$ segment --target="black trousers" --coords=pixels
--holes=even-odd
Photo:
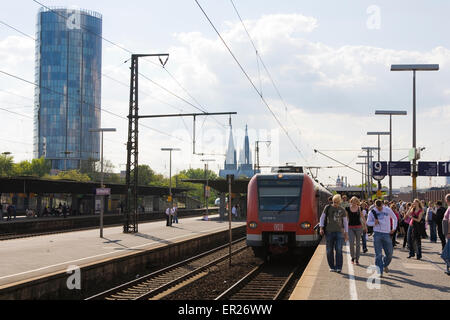
[[[446,243],[446,238],[443,233],[442,226],[442,220],[436,222],[438,233],[438,235],[442,245],[442,248],[444,248]]]

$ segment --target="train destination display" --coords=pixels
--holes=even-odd
[[[418,162],[418,175],[421,176],[437,176],[438,171],[438,167],[437,162]]]
[[[389,162],[389,174],[392,176],[407,176],[411,175],[411,163],[408,161],[392,161],[394,162]]]

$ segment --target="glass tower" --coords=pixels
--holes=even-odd
[[[34,114],[34,157],[38,158],[42,156],[52,161],[52,169],[60,170],[79,169],[84,161],[99,161],[99,133],[90,133],[89,129],[100,128],[101,118],[101,69],[102,47],[102,16],[98,13],[82,9],[69,9],[57,8],[45,9],[41,8],[38,14],[37,21],[35,77],[36,84]]]

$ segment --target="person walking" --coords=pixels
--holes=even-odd
[[[410,235],[409,226],[411,219],[407,214],[411,206],[411,204],[410,203],[406,203],[404,212],[403,213],[402,222],[402,226],[404,231],[404,235],[403,248],[405,249],[406,246],[409,242]]]
[[[446,237],[443,232],[442,223],[446,210],[443,206],[443,205],[442,201],[437,201],[436,220],[436,225],[439,238],[441,242],[442,248],[443,250],[446,244]]]
[[[421,238],[426,239],[428,239],[428,236],[426,232],[426,215],[428,208],[428,204],[423,200],[419,201],[421,202],[423,213],[422,218],[419,225],[420,226],[420,230]]]
[[[64,204],[62,208],[63,217],[66,218],[67,216],[68,209],[66,204]]]
[[[177,223],[178,225],[178,208],[176,204],[175,204],[172,210],[172,214],[173,216],[172,221],[173,223]]]
[[[409,223],[408,234],[408,240],[409,254],[408,258],[412,258],[417,254],[416,260],[420,260],[422,258],[421,243],[422,236],[421,229],[421,221],[424,214],[422,204],[419,199],[414,199],[413,203],[407,213],[407,214],[411,219]]]
[[[359,265],[360,249],[361,238],[363,229],[365,229],[365,219],[360,207],[360,202],[358,198],[354,196],[350,200],[350,205],[346,209],[348,217],[348,230],[351,259],[351,263],[354,264]],[[355,249],[355,241],[356,243],[356,252]]]
[[[426,216],[427,217],[427,221],[430,231],[430,240],[432,243],[436,243],[437,242],[436,225],[436,211],[437,209],[434,203],[430,201]]]
[[[381,278],[384,272],[388,273],[389,271],[388,267],[391,262],[393,254],[393,250],[392,241],[390,235],[392,235],[397,227],[397,218],[393,211],[388,207],[383,205],[382,200],[376,200],[374,208],[369,211],[367,225],[374,227],[374,231],[375,264],[377,267],[377,271]],[[385,255],[383,258],[383,251],[384,250]],[[392,224],[390,223],[392,218]]]
[[[343,254],[342,249],[344,242],[348,240],[348,220],[346,210],[341,206],[342,200],[341,195],[337,194],[332,197],[333,205],[327,205],[321,215],[320,220],[320,235],[326,235],[326,245],[327,259],[329,266],[331,272],[341,272],[343,264]]]
[[[450,194],[447,194],[445,198],[448,207],[444,215],[442,222],[442,230],[447,239],[446,244],[442,251],[441,258],[445,261],[447,269],[445,273],[450,276]]]
[[[367,235],[368,229],[366,224],[364,228],[363,226],[362,238],[361,236],[363,248],[363,253],[365,253],[368,251],[367,246]],[[361,207],[361,211],[364,217],[364,221],[368,220],[367,219],[368,213],[368,207],[366,202],[362,202]]]
[[[342,197],[342,201],[341,206],[345,209],[347,209],[350,205],[350,204],[347,200],[347,198],[348,200],[347,195],[343,195]]]
[[[397,227],[392,235],[392,243],[393,247],[397,247],[395,246],[399,243],[396,240],[396,236],[398,231],[399,225],[399,223],[397,223]],[[392,211],[393,211],[397,218],[397,222],[400,221],[400,216],[398,212],[397,206],[393,203],[390,207]],[[393,223],[391,219],[391,224]]]
[[[172,209],[169,207],[167,207],[165,214],[166,212],[166,226],[171,226],[172,222],[171,213],[172,213]]]
[[[232,208],[232,214],[236,219],[237,217],[237,209],[235,204]]]
[[[7,221],[11,220],[12,212],[13,214],[13,209],[12,205],[8,205],[7,208]]]

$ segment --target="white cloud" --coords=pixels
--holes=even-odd
[[[313,153],[312,149],[347,149],[358,150],[364,145],[376,145],[376,138],[366,136],[367,131],[388,130],[388,118],[373,116],[374,109],[400,106],[408,111],[408,116],[394,119],[394,149],[405,149],[411,146],[411,77],[388,71],[391,63],[440,63],[441,70],[431,76],[421,73],[418,79],[418,95],[419,109],[418,142],[427,147],[426,156],[437,160],[450,154],[449,145],[440,143],[445,140],[450,112],[449,75],[450,50],[441,46],[425,51],[410,51],[362,45],[334,46],[314,38],[315,31],[321,28],[317,19],[299,14],[272,14],[244,22],[280,90],[289,112],[272,87],[270,80],[260,65],[260,80],[254,51],[240,22],[226,22],[221,33],[258,88],[261,80],[263,95],[311,165],[338,165],[330,160]],[[295,161],[298,165],[306,162],[295,150],[219,39],[200,32],[184,32],[172,34],[173,43],[167,50],[170,54],[167,68],[182,85],[209,111],[237,111],[238,115],[233,117],[233,127],[241,133],[235,135],[237,148],[241,147],[241,134],[245,124],[249,125],[250,141],[253,149],[255,139],[272,139],[269,157],[266,151],[261,152],[261,163]],[[182,147],[183,151],[174,158],[174,167],[179,169],[200,165],[199,156],[192,156],[192,118],[186,118],[184,122],[180,119],[145,120],[140,123],[174,135],[180,139],[167,137],[141,127],[140,146],[140,161],[150,164],[157,171],[168,172],[167,155],[156,151],[161,147]],[[4,62],[2,68],[32,80],[34,72],[34,42],[21,37],[8,37],[0,41],[0,57]],[[140,77],[140,109],[142,113],[170,113],[198,111]],[[105,157],[115,163],[117,169],[124,169],[127,132],[127,121],[102,113],[102,126],[119,128],[117,132],[105,139]],[[208,116],[203,126],[202,119],[197,119],[197,135],[198,151],[225,154],[227,130]],[[102,78],[102,105],[113,112],[126,116],[128,111],[129,88],[106,78]],[[129,54],[105,43],[103,50],[103,72],[124,83],[129,84],[129,63],[120,63],[129,58]],[[139,71],[175,93],[196,104],[161,68],[141,60]],[[319,177],[329,184],[329,176],[348,175],[351,183],[359,183],[361,176],[351,170],[338,168],[319,171]],[[32,97],[32,87],[20,82],[16,83],[1,76],[0,80],[3,87],[19,93],[26,87]],[[345,163],[356,163],[357,152],[331,152],[332,156]],[[28,140],[32,135],[32,121],[23,125],[25,129],[19,139]],[[17,122],[3,128],[1,132],[13,132]],[[394,158],[402,158],[406,150],[395,150]],[[223,157],[217,156],[214,166],[222,165]],[[141,52],[155,52],[154,48],[145,48],[143,43]],[[227,124],[227,117],[216,117],[221,124]],[[396,179],[393,185],[410,182]],[[387,138],[382,138],[383,149],[387,147]],[[17,152],[24,147],[16,146]],[[388,157],[384,150],[381,156]]]

